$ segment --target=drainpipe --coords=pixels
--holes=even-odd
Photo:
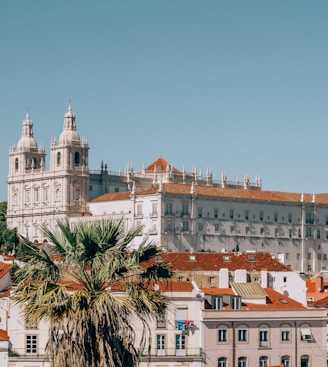
[[[294,366],[297,367],[298,365],[298,346],[297,329],[297,325],[295,321],[294,324],[294,329],[295,333],[294,331],[295,336],[294,334],[295,344],[295,361]]]
[[[232,330],[233,334],[232,347],[232,356],[233,366],[231,367],[236,367],[236,349],[235,332],[235,326],[233,320],[232,322]]]

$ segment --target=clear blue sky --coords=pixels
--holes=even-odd
[[[252,181],[260,174],[265,190],[303,192],[328,192],[328,109],[328,1],[276,0],[196,0],[157,1],[65,0],[50,1],[38,0],[1,0],[0,5],[0,103],[1,123],[0,146],[0,201],[7,200],[8,151],[11,144],[17,144],[21,134],[21,124],[28,109],[34,124],[34,135],[39,146],[45,144],[49,157],[51,137],[61,134],[64,116],[70,99],[77,118],[77,127],[81,138],[87,137],[90,145],[90,168],[100,167],[101,160],[106,161],[111,170],[122,170],[131,162],[137,171],[161,156],[180,169],[212,169],[217,180],[225,170],[231,180],[248,174]]]

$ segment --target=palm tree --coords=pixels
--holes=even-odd
[[[146,347],[150,348],[149,331],[149,321],[164,310],[168,303],[166,298],[151,286],[152,282],[160,280],[169,280],[172,275],[169,264],[153,261],[163,251],[156,244],[144,238],[140,246],[133,251],[128,247],[137,235],[141,235],[142,227],[125,230],[123,220],[115,221],[106,221],[71,224],[67,222],[57,222],[58,228],[54,233],[50,229],[43,228],[44,234],[55,249],[51,254],[31,244],[25,244],[21,250],[21,257],[27,264],[16,272],[17,287],[14,297],[15,302],[23,306],[24,316],[29,322],[37,323],[42,319],[49,321],[49,338],[46,349],[52,366],[64,367],[79,366],[102,367],[130,367],[138,365],[139,357]],[[140,342],[136,347],[136,335],[131,320],[138,320],[142,326],[142,334],[139,338]]]

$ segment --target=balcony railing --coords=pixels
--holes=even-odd
[[[202,352],[201,348],[191,348],[185,347],[187,348],[172,348],[156,349],[152,349],[150,353],[150,357],[152,358],[156,358],[157,357],[161,359],[166,358],[178,357],[187,360],[192,360],[194,359],[201,360],[202,356]],[[145,360],[148,358],[148,354],[144,353],[141,357],[141,360]]]

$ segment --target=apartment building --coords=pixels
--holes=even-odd
[[[204,351],[206,355],[206,366],[231,367],[267,367],[275,365],[281,365],[285,367],[300,367],[325,366],[327,357],[326,332],[327,317],[326,310],[321,308],[315,309],[309,309],[297,302],[269,288],[263,288],[257,284],[233,283],[230,289],[203,289],[206,300],[202,314],[204,329]]]

